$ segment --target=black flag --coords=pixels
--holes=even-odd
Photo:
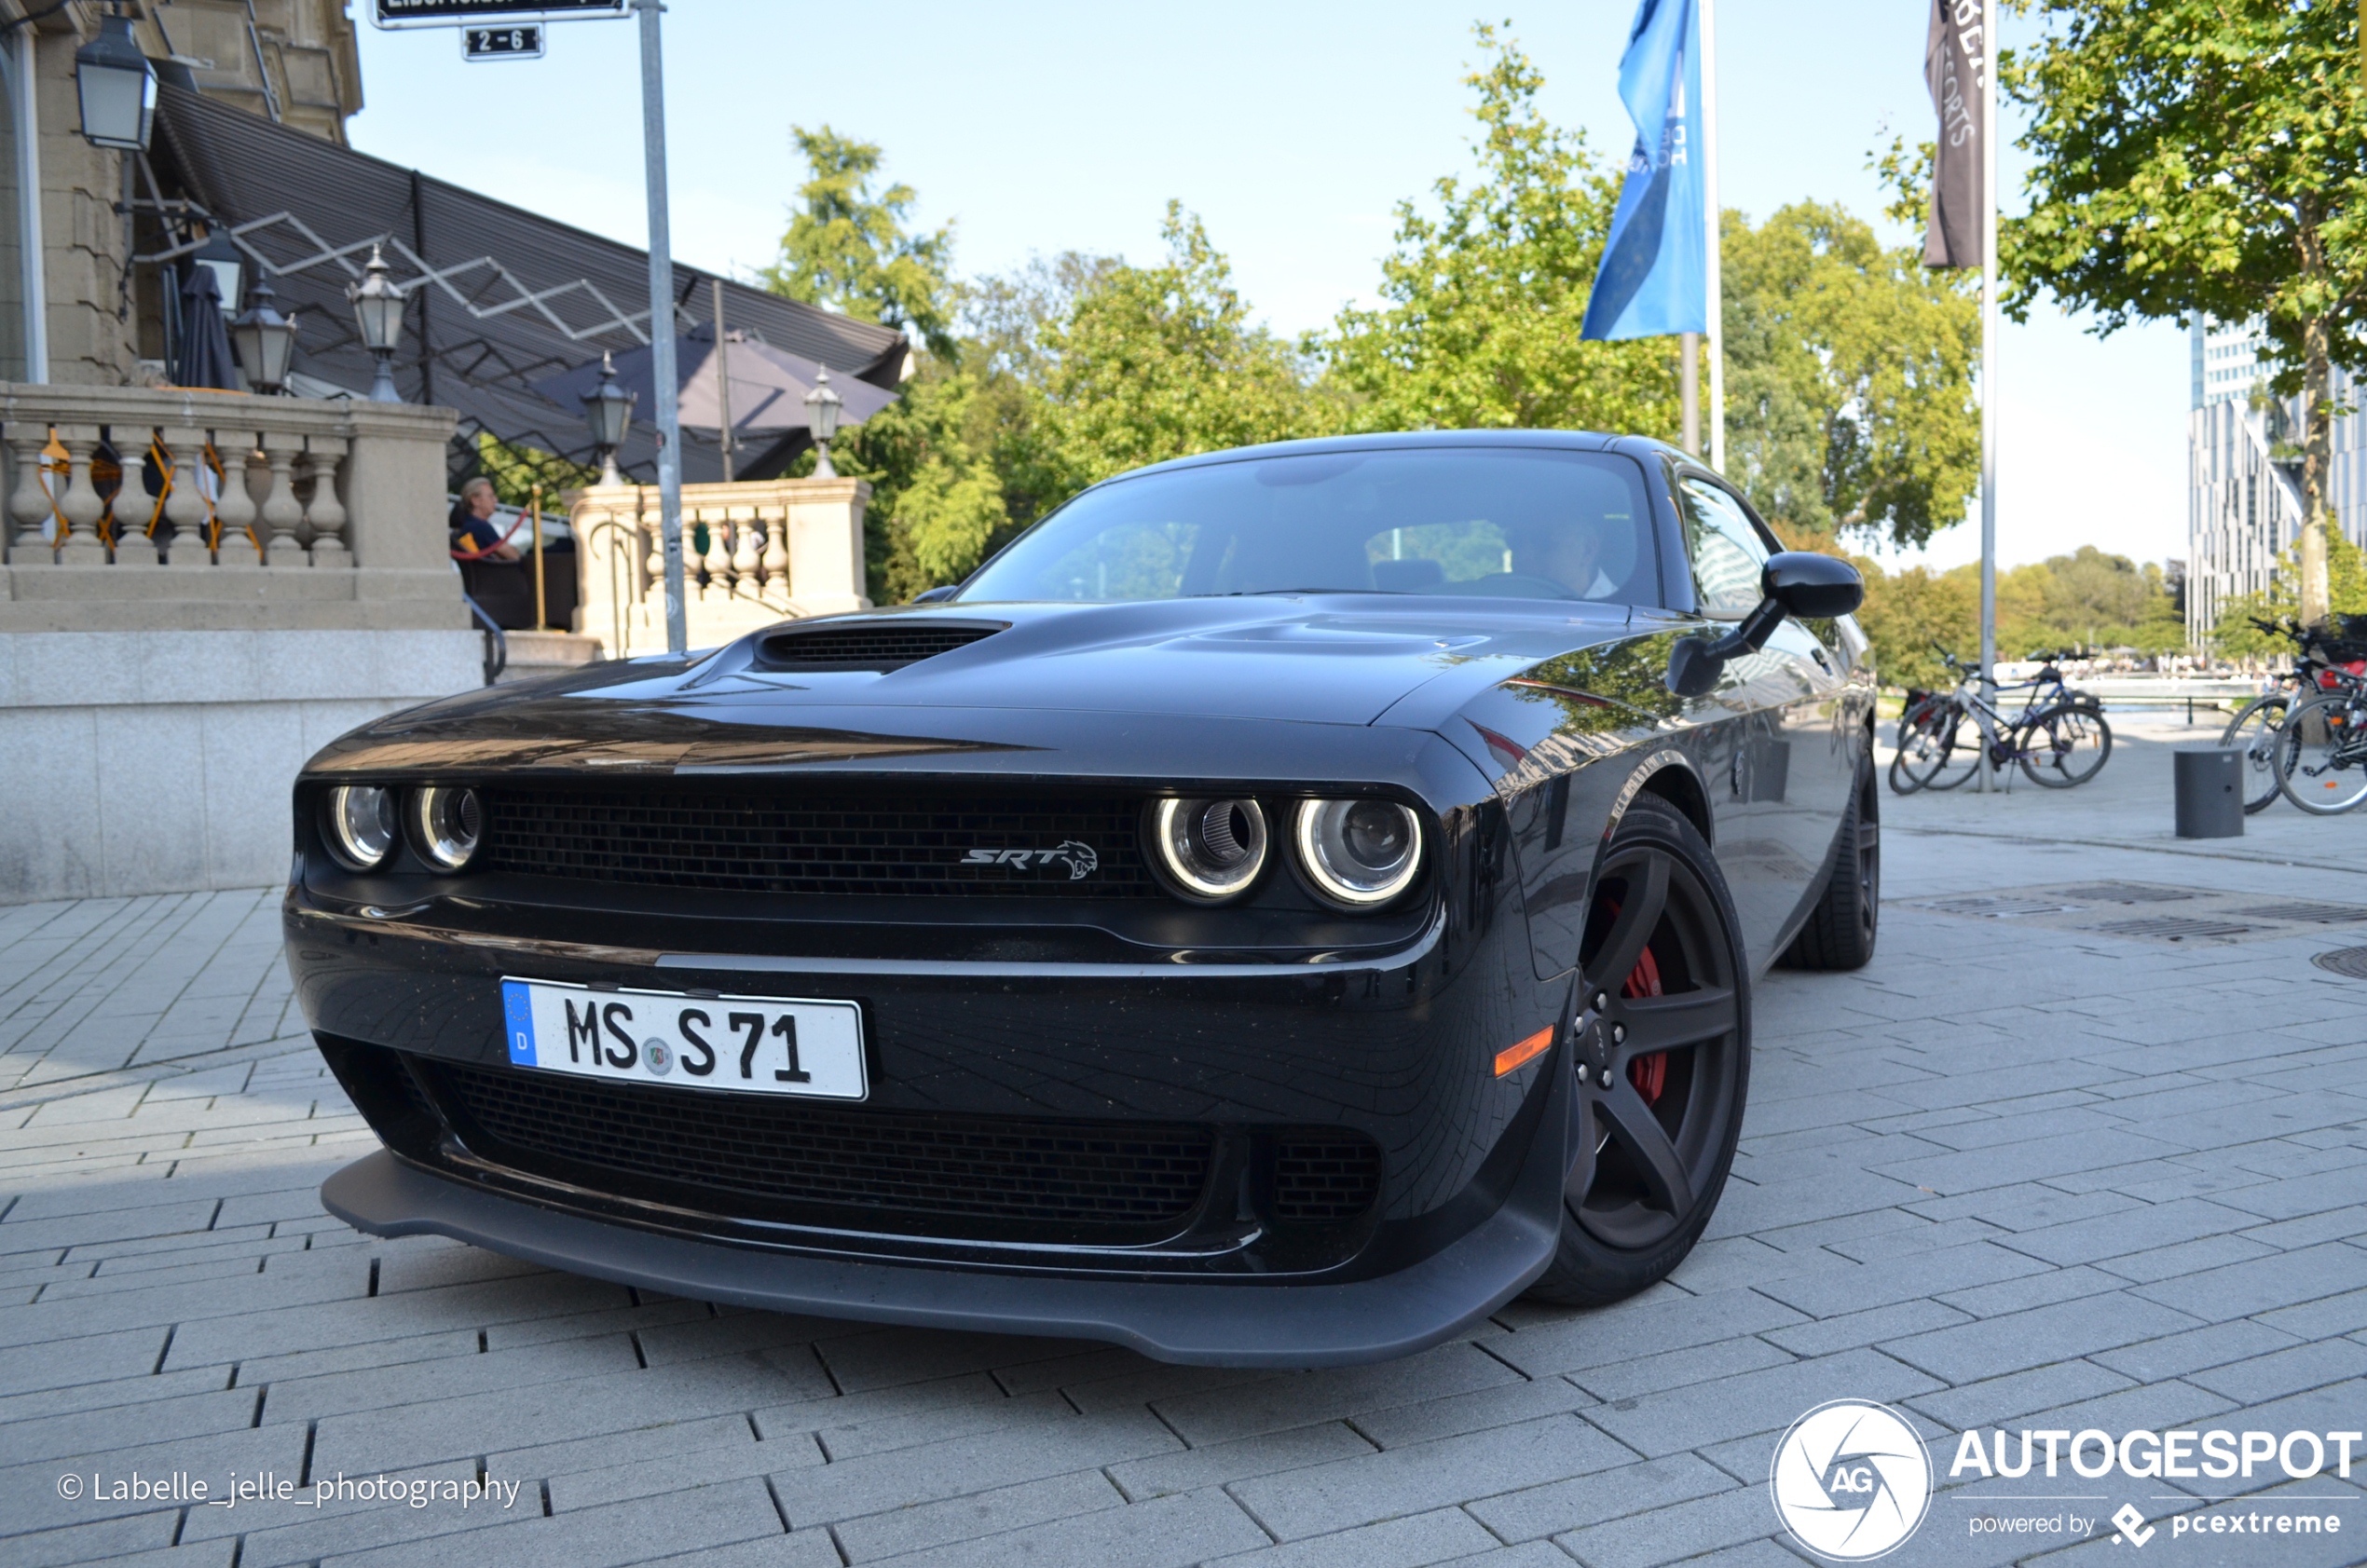
[[[1982,224],[1989,194],[1984,187],[1984,84],[1991,61],[1984,0],[1934,0],[1924,61],[1926,80],[1938,118],[1931,213],[1922,264],[1933,268],[1980,268],[1982,265]]]

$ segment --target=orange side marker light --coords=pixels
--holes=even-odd
[[[1553,1040],[1553,1029],[1549,1026],[1498,1054],[1495,1059],[1495,1074],[1499,1078],[1508,1074],[1549,1049]]]

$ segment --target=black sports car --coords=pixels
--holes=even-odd
[[[1844,562],[1788,553],[1723,481],[1662,443],[1557,431],[1342,438],[1223,452],[1142,470],[1088,489],[931,603],[786,624],[691,658],[637,660],[440,702],[364,726],[315,757],[297,783],[286,950],[319,1046],[386,1147],[327,1181],[324,1204],[365,1232],[440,1234],[550,1265],[697,1299],[874,1320],[1104,1338],[1172,1361],[1307,1366],[1388,1358],[1442,1341],[1523,1291],[1581,1305],[1621,1299],[1667,1274],[1699,1236],[1725,1183],[1746,1098],[1752,977],[1779,958],[1813,969],[1859,965],[1874,946],[1877,885],[1872,675]]]

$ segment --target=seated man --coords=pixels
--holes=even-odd
[[[1514,573],[1550,581],[1568,591],[1571,595],[1585,600],[1607,600],[1616,596],[1618,586],[1602,568],[1602,539],[1599,528],[1582,523],[1539,524],[1506,533],[1512,547]]]
[[[520,556],[519,550],[504,542],[501,535],[491,521],[499,506],[494,487],[490,481],[480,475],[466,482],[450,520],[453,551],[481,559],[516,562]]]

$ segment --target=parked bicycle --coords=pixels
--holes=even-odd
[[[2294,669],[2280,677],[2278,688],[2259,697],[2238,711],[2223,730],[2220,744],[2244,751],[2244,811],[2254,814],[2274,802],[2283,791],[2276,765],[2276,746],[2293,705],[2316,694],[2342,689],[2345,680],[2367,676],[2367,617],[2344,616],[2341,634],[2330,634],[2327,628],[2303,628],[2289,619],[2273,621],[2251,617],[2251,624],[2265,633],[2291,640],[2296,648]]]
[[[2113,736],[2097,700],[2066,685],[2053,652],[2033,654],[2043,666],[2032,679],[1997,687],[1999,698],[2011,691],[2027,693],[2019,712],[2010,717],[1982,692],[1978,670],[1934,644],[1958,683],[1948,692],[1910,692],[1890,772],[1891,787],[1899,794],[1955,788],[1972,777],[1984,752],[1998,769],[2016,764],[2033,783],[2048,788],[2071,788],[2094,777],[2109,757]]]

